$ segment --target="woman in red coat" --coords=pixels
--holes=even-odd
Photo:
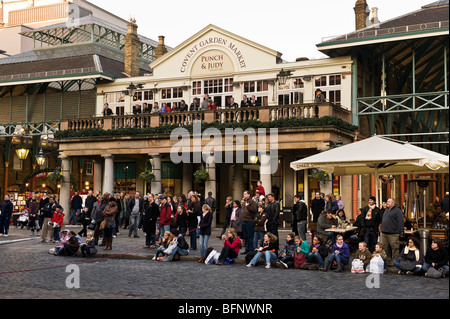
[[[227,258],[233,259],[237,258],[240,250],[241,245],[241,241],[237,234],[236,230],[232,228],[231,227],[228,231],[228,238],[226,238],[224,234],[222,237],[223,242],[224,240],[224,246],[222,250],[218,260],[217,265],[222,265],[226,259]]]

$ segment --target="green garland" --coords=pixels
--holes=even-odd
[[[222,123],[202,123],[202,130],[206,130],[208,128],[216,128],[220,130],[223,130],[227,128],[240,128],[244,130],[248,128],[289,128],[312,127],[334,126],[352,132],[359,128],[358,127],[350,124],[337,117],[326,116],[321,118],[300,118],[282,119],[269,122],[262,122],[254,120],[244,122]],[[86,137],[122,136],[164,134],[169,135],[175,128],[182,128],[187,129],[191,134],[193,131],[193,125],[180,126],[176,125],[165,125],[165,126],[146,128],[121,128],[113,130],[93,129],[88,129],[77,131],[68,130],[62,131],[57,131],[55,134],[55,139],[81,138]]]

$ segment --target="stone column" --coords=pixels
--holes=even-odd
[[[102,164],[100,161],[96,160],[94,162],[94,183],[93,190],[94,194],[98,191],[102,194],[103,194],[102,189],[103,191],[102,182]]]
[[[68,223],[70,218],[70,189],[71,185],[70,180],[70,158],[64,155],[61,159],[61,172],[64,176],[64,180],[59,184],[61,185],[60,190],[60,194],[58,203],[63,207],[65,216],[64,217],[64,224]]]
[[[240,201],[243,197],[243,190],[244,192],[243,183],[243,164],[236,163],[234,166],[234,173],[233,194],[233,200],[238,200]]]
[[[271,193],[272,188],[272,184],[271,175],[272,177],[271,170],[271,159],[270,155],[261,155],[260,166],[260,179],[262,183],[263,188],[264,186],[265,193],[267,196],[270,192]]]
[[[161,173],[161,155],[159,154],[149,154],[152,158],[152,170],[155,176],[155,180],[151,183],[151,192],[156,195],[160,192],[162,192]]]
[[[111,196],[114,192],[114,156],[109,154],[103,156],[105,160],[104,166],[103,185],[103,193],[109,192]]]
[[[217,201],[216,176],[216,164],[213,156],[211,156],[206,166],[206,170],[207,170],[209,174],[209,178],[208,179],[205,183],[205,191],[204,198],[208,198],[208,192],[212,192],[212,197],[216,199],[216,203]],[[216,206],[216,210],[213,215],[212,228],[216,228],[217,224],[217,204]]]

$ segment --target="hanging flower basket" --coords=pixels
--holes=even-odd
[[[324,171],[317,169],[313,169],[311,174],[310,177],[318,181],[322,182],[326,181],[330,181],[329,174],[325,171]]]
[[[140,177],[146,181],[147,182],[153,182],[155,179],[156,178],[154,174],[151,170],[147,169],[144,172],[140,173]]]
[[[394,181],[395,177],[392,175],[383,175],[379,176],[379,178],[382,182],[386,184],[388,183],[392,183]]]
[[[55,170],[48,174],[47,179],[53,182],[59,182],[64,181],[64,175],[62,173],[59,169],[55,169]]]
[[[207,170],[202,166],[201,169],[197,170],[194,174],[194,178],[196,182],[203,182],[209,179],[209,174]]]

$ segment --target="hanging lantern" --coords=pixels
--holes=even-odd
[[[43,152],[42,147],[39,152],[36,156],[35,159],[36,159],[36,163],[41,166],[43,166],[45,164],[46,160],[46,158]]]
[[[21,148],[20,149],[16,149],[16,153],[19,159],[21,160],[25,160],[28,156],[30,150],[29,149]]]

